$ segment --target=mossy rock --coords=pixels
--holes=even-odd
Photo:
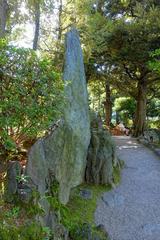
[[[83,224],[74,229],[73,228],[71,232],[70,233],[70,239],[73,240],[109,240],[109,239],[108,235],[104,229],[105,228],[101,226],[99,227],[93,227],[91,224],[87,223],[83,223]]]
[[[40,240],[49,239],[51,235],[50,231],[48,228],[42,227],[39,223],[35,222],[30,223],[30,222],[27,223],[21,226],[16,226],[16,224],[7,224],[7,222],[3,222],[5,223],[0,223],[0,240],[20,240],[18,239],[25,240]]]

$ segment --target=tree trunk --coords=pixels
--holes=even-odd
[[[137,103],[135,115],[134,126],[134,131],[133,136],[136,137],[137,137],[143,134],[145,128],[146,118],[146,94],[147,90],[146,83],[143,81],[138,83],[138,92]]]
[[[5,36],[6,28],[7,17],[9,8],[8,5],[7,0],[0,0],[0,38],[3,38]]]
[[[63,31],[62,26],[62,20],[63,6],[63,2],[64,1],[60,0],[58,2],[58,12],[57,17],[58,15],[57,28],[57,36],[56,49],[55,54],[54,61],[60,70],[63,66],[61,65],[62,63],[62,36]]]
[[[37,50],[38,46],[39,35],[40,29],[40,1],[38,0],[36,1],[35,2],[35,30],[33,42],[33,50]]]
[[[106,90],[105,88],[106,92],[106,101],[104,103],[106,115],[106,126],[109,127],[110,127],[111,120],[112,114],[112,108],[111,93],[110,86],[108,82],[106,80]]]
[[[58,16],[58,41],[61,41],[62,35],[62,9],[63,5],[62,4],[62,0],[59,1]]]

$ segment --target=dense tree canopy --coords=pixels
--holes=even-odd
[[[124,94],[134,97],[137,103],[134,122],[134,126],[135,130],[134,135],[136,136],[141,135],[145,127],[147,95],[152,91],[152,86],[159,83],[160,80],[159,75],[154,69],[149,68],[148,63],[151,59],[151,52],[160,47],[159,36],[160,27],[159,14],[159,4],[149,1],[99,1],[100,5],[100,11],[97,11],[89,21],[89,29],[91,32],[91,40],[93,45],[92,56],[93,60],[92,61],[94,65],[97,64],[97,70],[103,74],[108,74],[108,67],[110,67],[111,80],[110,82]]]
[[[86,215],[92,215],[97,198],[97,194],[101,192],[100,187],[85,189],[80,188],[74,191],[68,206],[62,204],[68,201],[71,188],[76,186],[82,182],[108,184],[114,186],[120,179],[119,173],[122,163],[116,155],[116,149],[109,133],[116,134],[130,134],[144,140],[144,134],[154,133],[156,137],[156,149],[158,146],[160,118],[160,0],[0,0],[0,203],[4,203],[0,208],[0,240],[16,240],[21,238],[25,240],[41,240],[62,239],[60,235],[68,239],[88,239],[89,234],[92,239],[108,239],[105,233],[105,238],[98,237],[97,232],[101,225],[92,232],[93,218]],[[16,204],[5,204],[3,197],[6,179],[6,167],[10,166],[8,172],[8,182],[14,187],[10,203],[14,199]],[[137,147],[136,141],[126,141],[123,150],[127,147],[127,156],[129,151],[137,153],[138,158],[144,157],[144,149],[136,151],[132,150]],[[69,32],[73,36],[65,43],[65,34],[73,28],[78,29],[79,37],[75,30]],[[43,218],[51,228],[41,226],[37,221],[38,217]],[[83,70],[83,64],[79,42],[80,36],[84,59],[85,74]],[[65,65],[64,60],[65,48],[68,48]],[[67,81],[68,85],[64,87],[63,78]],[[149,177],[155,174],[158,176],[157,172],[152,171]],[[73,59],[78,62],[80,66],[75,65]],[[148,140],[153,140],[152,136],[148,135]],[[142,164],[148,163],[150,156]],[[89,119],[88,104],[91,112]],[[37,220],[30,224],[33,217]],[[89,218],[91,225],[86,224]],[[60,195],[64,197],[60,203]],[[76,47],[72,49],[66,45]],[[88,87],[88,96],[85,88]],[[74,195],[77,200],[71,199]],[[58,121],[61,117],[64,121]],[[85,86],[85,75],[87,81]],[[84,232],[86,227],[86,238]],[[72,87],[72,80],[75,81]]]

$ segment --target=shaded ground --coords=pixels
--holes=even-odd
[[[104,194],[98,205],[95,215],[96,224],[103,224],[110,236],[111,240],[156,240],[160,239],[160,160],[153,152],[129,137],[120,136],[115,138],[117,145],[118,154],[121,159],[125,161],[125,166],[122,172],[122,180],[120,185],[115,189]]]

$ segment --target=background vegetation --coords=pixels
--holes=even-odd
[[[6,163],[10,160],[26,161],[26,152],[38,138],[45,135],[62,114],[65,100],[63,94],[63,83],[62,79],[65,33],[73,26],[79,30],[84,56],[87,83],[89,92],[90,107],[100,114],[106,127],[112,128],[120,122],[124,123],[126,127],[133,129],[133,136],[138,137],[148,128],[160,128],[160,17],[160,1],[154,0],[73,0],[0,0],[0,179],[3,183],[5,177]],[[35,224],[19,226],[17,218],[19,211],[12,206],[6,206],[2,203],[4,213],[11,217],[2,216],[8,221],[1,219],[0,228],[0,239],[37,239],[37,234],[39,239],[50,239],[50,231],[40,227]],[[79,199],[75,199],[76,204],[79,204]],[[2,182],[1,186],[3,193],[4,186]],[[70,210],[75,210],[73,204]],[[15,222],[10,222],[12,217]]]

